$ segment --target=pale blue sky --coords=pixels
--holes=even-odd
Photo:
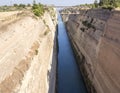
[[[36,0],[36,2],[40,2],[44,4],[48,4],[61,5],[76,5],[89,3],[93,3],[95,1],[93,0]],[[24,4],[30,3],[30,4],[34,1],[32,0],[0,0],[0,5],[10,5],[15,3],[19,3],[17,4],[22,3],[26,3]]]

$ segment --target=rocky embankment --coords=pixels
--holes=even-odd
[[[15,13],[8,12],[6,15],[5,12],[0,15],[0,25],[1,23],[0,30],[0,43],[1,41],[0,48],[0,93],[53,93],[55,92],[56,68],[57,55],[56,46],[56,35],[57,17],[56,13],[57,14],[55,10],[52,10],[53,15],[48,12],[45,12],[43,16],[41,18],[35,17],[32,13],[28,11],[20,12],[13,12]],[[7,16],[2,16],[3,14]],[[8,15],[8,14],[12,14],[13,15]]]
[[[90,10],[80,10],[79,13],[81,14],[69,14],[69,17],[67,14],[63,15],[65,14],[62,15],[63,19],[66,23],[66,27],[68,31],[68,34],[74,50],[77,61],[83,76],[89,93],[120,93],[120,47],[120,25],[119,27],[120,21],[120,11],[116,11],[114,10],[110,11],[105,9],[92,9]]]

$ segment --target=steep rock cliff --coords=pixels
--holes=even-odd
[[[56,10],[52,11],[55,14],[54,18],[49,12],[45,12],[43,16],[40,18],[34,16],[31,12],[25,11],[20,14],[16,14],[5,17],[8,19],[0,20],[2,24],[0,28],[0,43],[1,41],[0,50],[0,93],[49,93],[53,93],[55,92],[56,68],[56,64],[57,58],[56,60],[57,55],[56,46],[56,31],[57,21]],[[8,14],[10,13],[9,11]]]
[[[74,49],[77,60],[78,63],[82,73],[88,89],[89,93],[119,93],[120,91],[120,67],[119,69],[120,63],[120,25],[119,27],[120,21],[120,12],[118,11],[112,11],[101,9],[94,9],[89,10],[80,10],[80,14],[73,14],[69,15],[68,21],[66,23],[66,29],[67,27],[69,37]],[[67,21],[63,19],[65,18],[62,19],[65,21]],[[64,15],[63,17],[66,15],[62,14]]]

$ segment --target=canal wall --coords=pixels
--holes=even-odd
[[[66,24],[67,31],[77,60],[77,62],[79,66],[81,71],[88,90],[88,93],[119,93],[120,91],[120,73],[119,75],[120,69],[119,67],[120,65],[120,25],[119,27],[120,21],[120,11],[112,10],[112,11],[105,9],[92,9],[88,10],[80,10],[79,14],[72,14],[68,16],[69,15],[62,15],[63,19]]]
[[[40,18],[36,17],[32,12],[26,11],[22,12],[22,16],[20,13],[19,18],[19,20],[16,20],[16,14],[10,15],[10,19],[15,16],[15,19],[11,19],[14,21],[9,21],[8,23],[6,18],[2,25],[2,21],[1,23],[0,32],[0,43],[1,41],[0,50],[0,93],[55,93],[56,75],[56,67],[57,57],[56,36],[57,18],[57,14],[55,9],[51,9],[52,14],[49,12],[45,12],[43,16]],[[8,12],[9,15],[12,12]]]

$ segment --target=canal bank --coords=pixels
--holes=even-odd
[[[58,93],[87,93],[87,92],[82,76],[76,63],[73,51],[72,52],[72,48],[67,35],[64,23],[63,23],[60,15],[58,13],[58,49],[59,47],[58,54],[58,70],[57,68],[58,72],[57,75],[58,75],[57,80],[57,84],[58,88],[57,89]]]

